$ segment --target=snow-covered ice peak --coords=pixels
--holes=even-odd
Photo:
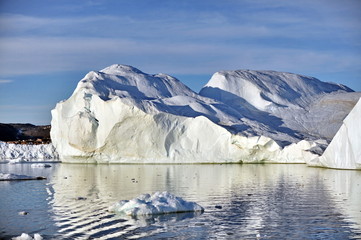
[[[238,98],[242,98],[253,106],[260,110],[264,110],[270,107],[299,107],[304,108],[318,95],[338,91],[353,92],[349,87],[337,84],[323,82],[315,78],[291,73],[271,71],[237,70],[235,71],[222,71],[215,73],[207,84],[201,89],[200,94],[207,97],[212,97],[224,102],[231,103]]]
[[[121,75],[127,72],[130,73],[137,73],[144,74],[143,72],[138,69],[134,67],[129,65],[118,64],[114,64],[112,65],[107,67],[99,71],[107,74],[116,75]]]
[[[115,64],[96,72],[98,71],[91,71],[80,81],[73,95],[79,92],[83,92],[98,96],[105,100],[109,100],[118,97],[122,98],[123,97],[149,100],[149,99],[169,97],[180,95],[191,96],[195,96],[195,93],[177,79],[169,75],[163,74],[147,74],[134,67],[126,65]]]

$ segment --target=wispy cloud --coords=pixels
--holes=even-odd
[[[216,1],[207,2],[207,7],[199,2],[193,4],[194,9],[190,9],[180,3],[180,7],[164,5],[148,10],[144,9],[116,14],[109,9],[100,13],[91,12],[68,16],[39,16],[23,14],[0,14],[0,54],[0,75],[11,75],[73,70],[83,70],[98,69],[113,63],[122,63],[131,64],[146,70],[188,74],[192,73],[197,74],[209,73],[215,70],[238,68],[271,69],[299,72],[322,71],[357,71],[360,65],[361,19],[355,15],[355,1],[349,1],[353,4],[341,4],[335,0],[317,2],[306,0],[307,4],[294,1],[258,1],[244,0],[241,5],[238,1],[227,1],[221,5]],[[90,1],[82,7],[92,6]]]
[[[209,73],[215,70],[238,68],[248,68],[296,71],[301,72],[307,70],[324,70],[333,71],[357,68],[361,65],[361,60],[358,55],[337,51],[330,51],[310,49],[300,49],[289,47],[277,47],[250,43],[238,45],[233,43],[226,45],[211,42],[207,43],[201,42],[165,42],[161,44],[155,42],[127,39],[103,38],[53,38],[10,38],[2,39],[0,50],[7,58],[0,58],[0,72],[5,75],[14,75],[34,73],[75,70],[88,70],[99,69],[113,63],[119,63],[132,64],[145,70],[161,71],[171,73],[191,73],[196,74]]]
[[[4,79],[0,79],[0,84],[4,84],[13,82],[13,80]]]

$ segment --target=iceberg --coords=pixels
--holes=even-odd
[[[340,128],[324,152],[321,156],[313,160],[310,164],[314,166],[318,166],[331,168],[348,169],[361,169],[361,127],[359,123],[361,118],[361,97],[355,106],[344,120]]]
[[[0,141],[0,161],[20,162],[33,161],[55,161],[59,158],[57,152],[52,144],[40,144],[36,145],[22,144],[18,144],[8,143]]]
[[[203,212],[204,208],[194,202],[188,202],[181,198],[167,192],[157,192],[152,195],[148,194],[144,194],[136,198],[129,200],[124,200],[120,201],[109,207],[108,211],[115,212],[120,214],[134,217],[139,216],[144,216],[166,214],[174,213],[195,212]]]
[[[58,152],[60,160],[64,162],[117,163],[223,163],[256,162],[305,163],[319,156],[340,126],[343,119],[356,101],[356,97],[361,95],[342,85],[322,82],[314,78],[293,74],[270,71],[253,71],[247,70],[225,71],[214,74],[208,84],[197,94],[174,77],[164,74],[147,74],[131,66],[115,64],[102,70],[89,72],[79,83],[69,99],[59,102],[52,111],[51,132],[52,143]],[[329,111],[345,110],[334,116],[326,116],[316,111],[326,105]],[[326,131],[319,130],[329,122],[333,123]]]

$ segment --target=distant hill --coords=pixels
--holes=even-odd
[[[37,126],[29,123],[25,124],[16,123],[14,124],[8,124],[0,123],[0,141],[12,142],[17,143],[47,143],[51,142],[50,137],[50,125]]]

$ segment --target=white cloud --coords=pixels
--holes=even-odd
[[[247,0],[238,5],[237,1],[230,2],[239,10],[240,14],[217,11],[217,8],[201,10],[196,15],[195,12],[176,11],[163,14],[155,14],[147,18],[138,18],[131,14],[119,15],[81,15],[74,17],[38,17],[23,15],[0,15],[2,37],[0,41],[0,75],[11,75],[73,70],[91,70],[101,68],[113,63],[121,63],[130,64],[147,69],[173,73],[194,74],[210,73],[217,68],[235,68],[280,69],[288,71],[328,71],[360,69],[360,24],[356,24],[358,19],[345,17],[335,13],[348,11],[350,7],[336,8],[336,1],[331,1],[331,7],[320,8],[325,2],[315,3],[309,0],[306,4],[293,1],[271,1],[261,0],[256,2]],[[300,11],[285,11],[289,8]]]
[[[301,72],[307,70],[317,70],[330,72],[340,70],[347,70],[360,67],[361,61],[358,55],[343,53],[341,54],[337,51],[332,52],[310,49],[298,49],[283,47],[262,46],[249,44],[240,45],[197,42],[192,43],[184,42],[155,42],[125,39],[103,38],[53,38],[3,38],[0,47],[0,51],[4,57],[0,58],[0,72],[5,75],[12,75],[61,71],[74,70],[96,70],[114,63],[121,63],[134,65],[144,70],[168,72],[168,73],[199,74],[210,73],[217,67],[230,69],[243,68],[269,69]]]
[[[4,79],[0,79],[0,84],[4,84],[13,82],[13,80]]]

